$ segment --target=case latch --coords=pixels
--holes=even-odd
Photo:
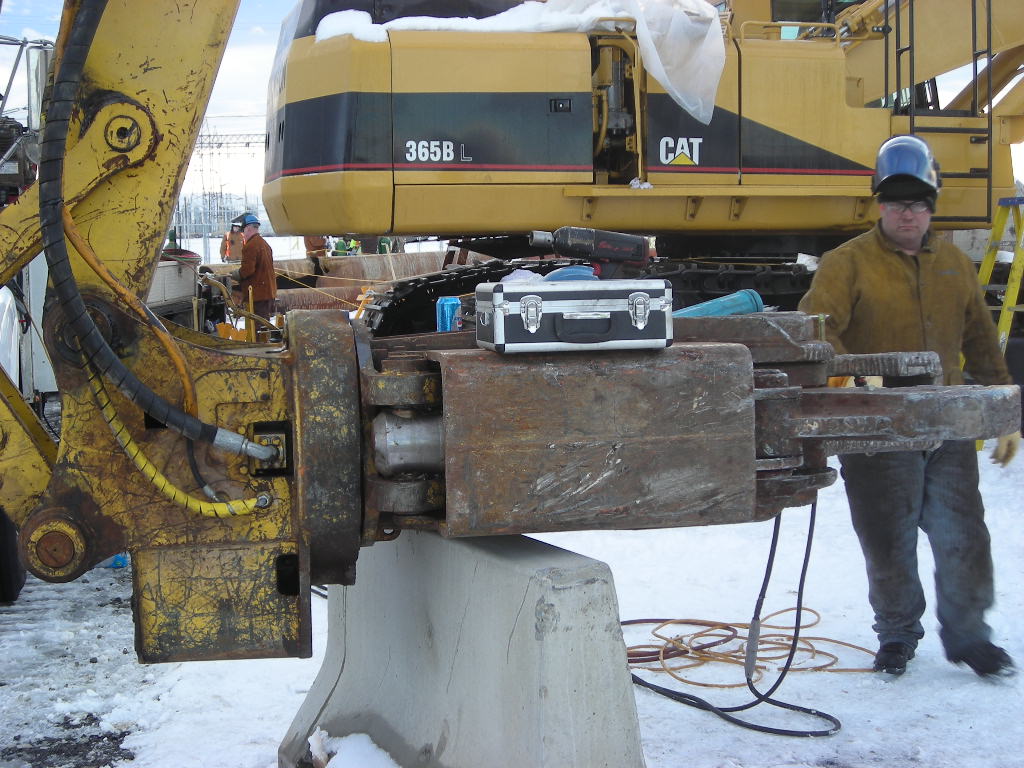
[[[633,292],[628,297],[628,309],[632,325],[636,328],[641,330],[645,328],[649,318],[651,309],[651,301],[650,297],[647,293],[639,292]]]
[[[543,313],[543,302],[540,296],[534,295],[528,295],[520,298],[520,313],[525,329],[531,333],[535,333],[539,330]]]

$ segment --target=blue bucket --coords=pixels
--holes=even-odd
[[[672,313],[673,318],[688,317],[717,316],[756,313],[764,310],[764,305],[762,299],[756,291],[749,289],[744,289],[738,292],[677,310]]]

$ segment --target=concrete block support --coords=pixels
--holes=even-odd
[[[327,649],[323,666],[279,749],[279,766],[289,768],[302,765],[309,735],[319,726],[335,737],[365,732],[405,768],[599,768],[638,768],[644,766],[637,717],[611,572],[605,564],[522,536],[448,540],[429,533],[404,532],[396,541],[374,545],[360,553],[356,585],[330,588]]]

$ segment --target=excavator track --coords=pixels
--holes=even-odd
[[[387,290],[375,295],[363,310],[366,322],[375,337],[431,332],[436,329],[434,307],[439,297],[472,294],[477,284],[499,281],[517,268],[545,275],[557,268],[586,262],[582,260],[560,258],[543,260],[519,259],[510,261],[492,260],[480,264],[452,266],[440,272],[394,281]],[[785,311],[795,310],[799,300],[808,289],[813,275],[804,265],[792,263],[764,264],[658,261],[641,271],[630,270],[629,278],[646,277],[670,281],[673,287],[674,307],[678,309],[745,289],[757,290],[766,304]]]
[[[479,283],[497,282],[518,268],[544,275],[558,268],[584,262],[577,260],[561,259],[519,259],[508,261],[493,260],[478,264],[452,266],[440,272],[394,281],[387,290],[376,295],[364,308],[365,322],[376,337],[402,335],[436,331],[436,326],[434,305],[439,297],[471,294]]]

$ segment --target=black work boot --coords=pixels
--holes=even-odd
[[[986,641],[973,644],[958,652],[946,655],[948,659],[955,664],[966,664],[980,677],[1009,676],[1014,675],[1016,670],[1012,659],[1004,649]]]
[[[875,656],[873,667],[874,671],[880,671],[899,676],[905,672],[908,661],[914,657],[916,651],[911,646],[903,642],[895,641],[882,644]]]

